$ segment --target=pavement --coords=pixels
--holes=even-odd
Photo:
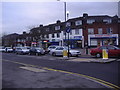
[[[106,59],[100,58],[95,58],[95,56],[91,56],[90,53],[90,49],[88,49],[88,54],[86,54],[86,49],[74,49],[77,50],[81,51],[81,56],[77,57],[75,57],[63,58],[63,57],[60,59],[65,60],[77,62],[90,62],[103,63],[107,63],[115,61],[120,61],[120,59],[116,58],[110,58]]]

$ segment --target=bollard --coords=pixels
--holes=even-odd
[[[103,59],[108,59],[108,50],[107,49],[103,49],[102,52]]]
[[[68,59],[67,50],[63,50],[63,59]]]

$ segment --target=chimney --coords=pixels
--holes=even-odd
[[[87,13],[83,13],[83,17],[86,17],[84,18],[88,17],[88,14]]]
[[[57,25],[58,24],[62,22],[59,20],[56,21]]]
[[[43,24],[40,24],[39,27],[43,27]]]

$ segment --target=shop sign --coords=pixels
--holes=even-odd
[[[82,39],[82,36],[74,36],[74,39]]]
[[[37,44],[37,42],[32,42],[32,44]]]
[[[95,35],[95,37],[112,37],[117,35],[111,34],[113,35],[104,34],[102,35]]]

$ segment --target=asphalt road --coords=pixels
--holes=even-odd
[[[51,68],[54,69],[68,71],[70,72],[82,74],[94,77],[109,82],[118,86],[120,85],[120,77],[119,79],[120,74],[119,70],[120,62],[114,61],[116,62],[107,63],[103,64],[105,63],[90,63],[76,62],[72,62],[65,60],[58,60],[55,58],[48,55],[42,56],[37,56],[21,55],[17,55],[13,53],[3,53],[2,56],[3,60],[8,60],[20,62],[24,63],[29,64],[45,67]]]

